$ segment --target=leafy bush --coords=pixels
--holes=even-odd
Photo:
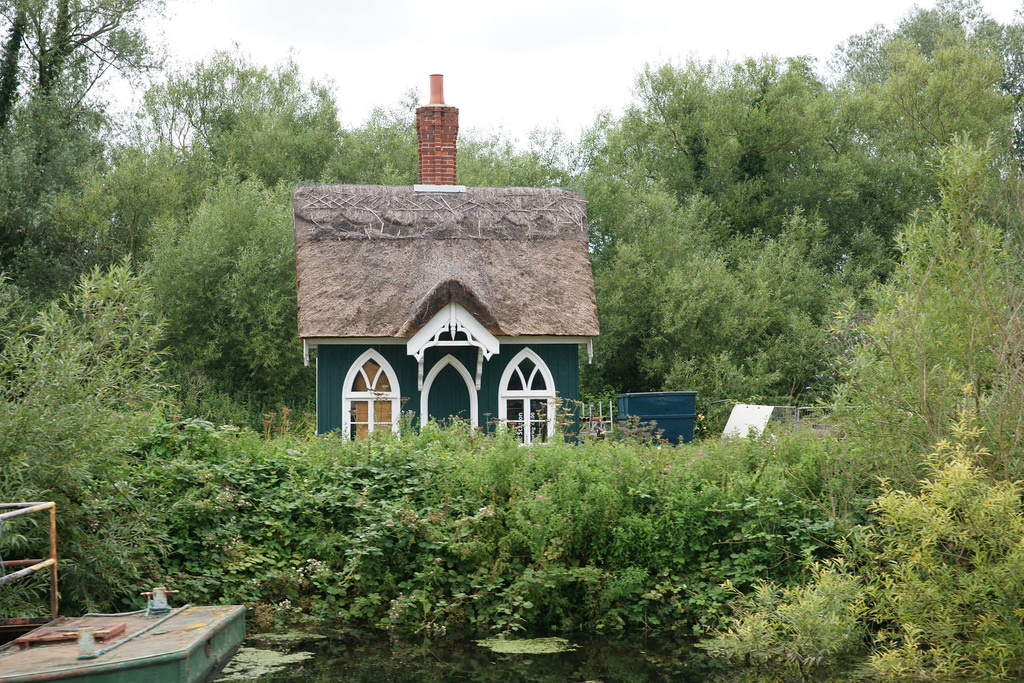
[[[131,500],[126,480],[120,477],[125,450],[135,435],[146,430],[164,390],[159,381],[161,362],[156,350],[162,325],[152,312],[150,289],[124,262],[106,272],[94,271],[82,280],[71,295],[44,308],[33,317],[7,316],[8,327],[0,345],[0,499],[8,501],[56,500],[58,507],[58,537],[60,542],[62,603],[69,612],[119,604],[155,563],[149,551],[159,546],[159,538],[152,534],[146,512]],[[31,522],[12,524],[4,538],[5,543],[27,533],[35,537],[34,552],[46,547],[45,529],[34,530]]]
[[[902,486],[911,486],[921,477],[920,456],[950,434],[962,409],[971,409],[986,430],[982,437],[989,449],[983,462],[993,474],[1005,479],[1021,478],[1021,416],[1024,412],[1024,384],[1019,379],[1024,368],[1024,318],[1020,304],[1024,296],[1020,202],[998,200],[1004,184],[992,168],[992,152],[962,144],[944,151],[940,173],[941,200],[932,208],[915,216],[898,238],[903,257],[891,282],[875,287],[870,298],[875,317],[862,326],[867,343],[855,344],[844,387],[839,388],[839,402],[848,405],[844,427],[857,441],[878,474],[892,478]],[[1009,180],[1005,186],[1019,192],[1020,185]]]
[[[134,495],[162,513],[154,532],[171,540],[162,561],[163,577],[195,602],[242,602],[252,606],[263,626],[278,622],[361,623],[433,630],[458,626],[508,631],[528,628],[616,630],[627,628],[680,629],[698,633],[717,623],[729,595],[719,586],[725,579],[744,587],[770,575],[792,581],[804,573],[803,557],[827,555],[838,532],[819,507],[794,496],[795,481],[803,488],[812,477],[790,477],[818,456],[812,442],[773,444],[725,443],[675,449],[631,443],[554,444],[524,449],[507,435],[488,436],[456,426],[352,443],[328,436],[305,441],[285,435],[267,441],[249,433],[189,423],[159,427],[135,449],[146,460],[127,471]]]
[[[735,606],[738,617],[728,629],[699,644],[712,655],[734,660],[757,669],[782,670],[786,677],[803,681],[820,680],[826,671],[836,668],[839,657],[854,653],[863,648],[865,632],[864,617],[866,613],[865,590],[862,582],[841,559],[812,564],[812,581],[804,585],[784,587],[772,582],[759,582],[751,594],[741,595]]]
[[[713,654],[729,658],[744,657],[749,664],[774,666],[804,679],[834,664],[834,657],[857,648],[864,634],[870,632],[874,646],[870,664],[876,674],[890,678],[968,675],[995,678],[1017,678],[1024,672],[1024,508],[1021,482],[993,481],[981,464],[989,455],[978,443],[982,431],[963,419],[954,429],[954,439],[942,442],[925,461],[930,474],[917,493],[908,493],[888,486],[872,507],[877,522],[856,530],[845,547],[846,560],[814,565],[811,583],[787,589],[774,582],[760,583],[752,594],[738,601],[735,625],[702,646]]]
[[[927,462],[932,474],[916,496],[890,489],[874,504],[880,523],[862,542],[874,550],[868,575],[875,591],[873,618],[882,628],[875,638],[878,649],[871,662],[877,671],[895,678],[924,671],[936,674],[1009,678],[1024,675],[1024,511],[1022,482],[992,481],[981,464],[988,461],[988,452],[976,444],[981,432],[962,421],[953,440],[941,442]]]

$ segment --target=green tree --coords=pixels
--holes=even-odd
[[[268,187],[280,182],[319,181],[324,177],[326,163],[336,154],[340,130],[337,107],[329,86],[303,79],[295,62],[290,59],[272,69],[255,64],[236,47],[232,52],[219,51],[187,70],[171,72],[164,83],[153,87],[146,94],[146,109],[156,140],[208,164],[207,181],[212,184],[228,169],[242,179],[257,178]]]
[[[255,179],[239,182],[229,176],[216,185],[191,217],[180,223],[161,223],[154,237],[151,262],[156,299],[168,322],[166,339],[172,371],[188,409],[211,404],[228,396],[245,409],[235,417],[258,424],[259,415],[267,409],[305,404],[313,398],[313,377],[309,368],[303,367],[302,352],[296,333],[297,313],[294,252],[288,188],[266,189]]]
[[[116,513],[112,500],[123,495],[116,475],[129,445],[148,425],[165,392],[160,382],[161,360],[158,348],[162,326],[154,311],[151,291],[142,278],[123,262],[104,272],[96,270],[83,277],[72,293],[33,315],[26,315],[9,280],[0,283],[0,463],[0,498],[7,500],[56,500],[59,511],[62,604],[70,611],[106,605],[130,592],[153,559],[147,556],[155,540],[145,527],[144,515]]]
[[[807,61],[769,58],[734,63],[690,62],[683,65],[648,66],[638,79],[636,90],[637,103],[620,120],[607,125],[589,176],[620,176],[624,183],[639,189],[660,183],[683,203],[693,193],[708,195],[719,205],[729,225],[726,235],[779,234],[795,210],[820,218],[830,229],[821,237],[828,248],[829,268],[839,271],[860,270],[860,259],[878,259],[877,241],[886,244],[921,195],[918,189],[901,181],[906,170],[874,155],[859,142],[856,112],[844,109],[844,100],[817,77]],[[631,231],[629,224],[607,225],[602,205],[593,206],[593,220],[602,236],[624,231],[627,240]]]
[[[418,159],[414,112],[418,102],[418,95],[415,91],[407,92],[400,104],[388,108],[376,107],[363,125],[343,132],[338,152],[330,161],[326,176],[329,182],[355,184],[412,185],[418,181]]]
[[[891,31],[879,26],[864,34],[853,36],[840,47],[834,63],[854,107],[862,112],[860,133],[891,154],[901,151],[929,161],[956,136],[984,145],[991,136],[998,151],[1008,150],[1014,118],[1020,117],[1024,87],[1024,28],[1018,23],[1003,26],[986,14],[979,0],[940,0],[933,9],[914,9]],[[1019,127],[1012,135],[1019,138]]]
[[[127,257],[135,263],[143,263],[147,260],[154,230],[176,219],[184,219],[198,204],[206,188],[189,175],[191,165],[167,146],[148,149],[132,146],[122,146],[110,151],[110,165],[86,167],[78,176],[75,187],[63,190],[53,198],[48,208],[49,219],[63,227],[68,234],[72,235],[82,250],[82,260],[89,265],[105,266]]]
[[[471,133],[463,136],[460,141],[458,162],[459,182],[466,185],[492,187],[573,187],[577,185],[576,150],[559,129],[536,129],[527,137],[525,149],[519,149],[517,141],[498,133],[483,135]]]
[[[856,348],[840,398],[850,405],[849,428],[858,436],[864,452],[876,458],[879,470],[911,483],[917,476],[916,455],[948,436],[961,411],[968,408],[977,414],[992,456],[986,463],[993,474],[1005,478],[1021,477],[1022,420],[1024,396],[1019,379],[1023,371],[1021,303],[1024,296],[1019,180],[1001,176],[989,152],[963,143],[945,150],[939,176],[940,202],[934,207],[915,215],[900,236],[901,262],[892,280],[873,288],[869,298],[876,317],[863,327],[867,343]],[[1009,200],[1002,194],[1012,188]]]
[[[17,120],[0,139],[0,268],[19,285],[24,293],[39,302],[46,301],[70,289],[81,274],[90,270],[94,255],[87,252],[78,235],[52,216],[53,198],[62,191],[75,192],[84,174],[104,168],[102,135],[107,123],[103,115],[84,107],[72,114],[49,98],[29,100],[18,107]]]
[[[2,55],[0,59],[0,135],[6,127],[18,97],[19,60],[22,47],[22,43],[27,27],[27,14],[24,6],[19,6],[14,13],[9,31],[4,43]]]
[[[164,0],[1,0],[0,16],[10,27],[4,53],[5,59],[4,76],[31,87],[34,96],[47,96],[61,90],[74,93],[77,98],[84,98],[110,69],[127,76],[154,68],[157,62],[149,47],[144,31],[144,21],[150,14],[162,11]],[[12,68],[15,62],[20,63],[17,69]]]
[[[124,76],[135,76],[152,68],[155,63],[141,26],[146,15],[163,7],[161,0],[0,0],[0,27],[8,27],[0,69],[0,268],[36,301],[44,301],[70,289],[78,277],[98,262],[109,263],[116,259],[98,259],[91,240],[76,234],[52,215],[53,198],[63,191],[75,192],[83,175],[103,171],[106,164],[104,136],[110,132],[110,121],[93,87],[113,70]]]
[[[595,366],[584,373],[588,391],[696,390],[709,398],[755,398],[787,401],[801,393],[810,380],[822,338],[821,326],[837,293],[831,276],[819,265],[823,260],[819,244],[824,225],[799,215],[791,216],[783,233],[774,237],[762,235],[727,239],[728,221],[713,200],[697,195],[680,207],[669,193],[653,191],[629,200],[630,211],[623,216],[639,235],[603,255],[595,272],[602,336],[596,345]]]
[[[884,480],[882,493],[869,508],[876,517],[874,523],[855,528],[842,545],[843,559],[812,565],[812,579],[804,585],[787,588],[769,580],[736,601],[733,625],[700,645],[713,655],[735,659],[760,668],[758,680],[781,670],[796,680],[820,680],[843,663],[835,658],[844,654],[858,654],[866,634],[871,642],[870,668],[881,678],[895,680],[965,676],[1016,680],[1024,669],[1024,630],[1021,619],[1024,572],[1024,511],[1020,481],[993,481],[981,463],[993,458],[979,442],[984,431],[973,424],[969,413],[949,430],[949,436],[923,457],[927,476],[917,483],[917,492],[907,492]]]

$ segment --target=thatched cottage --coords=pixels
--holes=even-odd
[[[415,423],[458,416],[479,427],[501,422],[518,431],[524,443],[542,442],[554,432],[554,398],[579,399],[579,348],[589,349],[598,327],[584,198],[564,190],[527,188],[472,188],[456,185],[457,108],[445,105],[439,76],[432,76],[431,102],[416,111],[421,183],[411,187],[316,185],[297,187],[293,197],[298,293],[298,328],[305,350],[316,348],[318,434],[336,430],[354,439],[377,430],[396,430],[401,410],[415,412]]]

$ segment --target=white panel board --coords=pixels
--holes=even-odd
[[[765,405],[743,404],[736,404],[733,408],[722,436],[745,438],[754,430],[755,435],[762,432],[771,418],[774,407]]]

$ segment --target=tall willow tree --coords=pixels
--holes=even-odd
[[[143,29],[144,17],[161,9],[162,0],[0,0],[0,33],[4,40],[0,57],[0,271],[8,273],[33,299],[44,300],[69,289],[73,282],[97,262],[92,246],[52,215],[53,197],[64,190],[76,191],[84,175],[105,169],[105,139],[111,124],[94,86],[113,72],[133,78],[155,67],[158,61],[149,49]]]
[[[1019,167],[1024,158],[1022,154],[1024,98],[1024,23],[1001,24],[987,14],[979,0],[939,0],[932,9],[917,9],[907,14],[892,30],[879,26],[865,33],[853,36],[840,46],[833,66],[850,98],[847,105],[861,113],[862,133],[893,153],[906,153],[938,163],[937,157],[955,136],[984,145],[990,136],[996,139],[992,151],[1002,155],[1010,142]]]
[[[940,202],[914,217],[900,234],[901,264],[890,282],[872,288],[870,299],[877,316],[863,330],[868,343],[858,346],[841,395],[849,406],[849,428],[866,446],[863,451],[878,459],[878,468],[911,483],[916,477],[917,456],[949,436],[966,410],[985,428],[980,442],[988,448],[983,463],[999,478],[1020,478],[1024,472],[1024,264],[1024,238],[1020,180],[1001,177],[990,152],[963,143],[944,151],[939,179]],[[910,462],[902,472],[896,465]]]
[[[295,61],[288,60],[273,68],[256,64],[237,49],[230,52],[220,51],[188,68],[171,72],[164,83],[155,86],[146,93],[146,112],[156,141],[175,149],[184,156],[193,158],[198,170],[205,161],[208,184],[216,183],[222,173],[230,172],[241,179],[256,178],[269,187],[281,182],[318,181],[323,179],[327,162],[335,156],[339,142],[340,127],[336,102],[328,86],[302,78]]]
[[[82,277],[72,291],[34,314],[27,314],[11,282],[0,279],[0,443],[0,500],[55,500],[58,505],[58,533],[61,544],[61,601],[69,611],[92,610],[123,598],[128,605],[133,587],[144,581],[143,575],[150,567],[157,542],[145,510],[124,511],[115,501],[127,496],[120,472],[128,460],[126,453],[139,433],[146,431],[154,410],[165,396],[160,377],[162,359],[158,351],[161,323],[154,311],[151,287],[124,262],[105,271],[95,270]]]

